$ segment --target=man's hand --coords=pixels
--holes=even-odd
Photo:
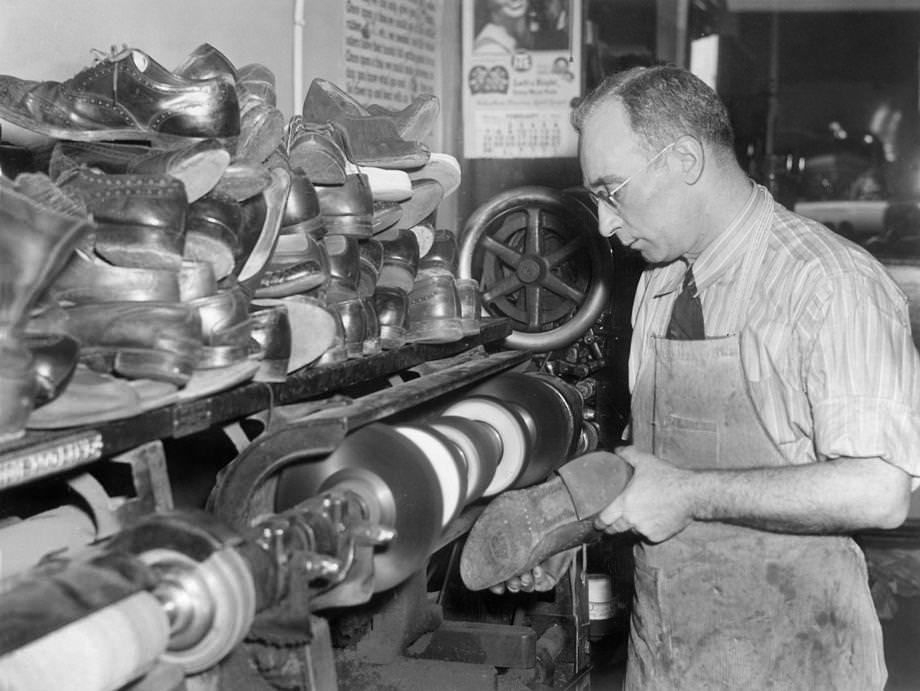
[[[661,542],[683,530],[693,519],[692,471],[680,469],[652,454],[642,452],[631,446],[617,448],[614,452],[634,467],[634,473],[632,479],[620,495],[595,517],[595,527],[610,534],[615,534],[633,530],[652,542]]]
[[[492,593],[500,595],[507,591],[512,593],[523,592],[544,592],[553,589],[561,576],[570,566],[573,558],[579,548],[576,547],[549,557],[530,571],[513,577],[504,582],[488,588]]]

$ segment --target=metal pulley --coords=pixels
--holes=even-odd
[[[493,316],[509,318],[513,324],[513,332],[503,341],[507,347],[537,352],[550,352],[574,342],[594,324],[609,301],[613,258],[609,242],[598,233],[596,210],[591,202],[575,190],[562,191],[540,186],[528,186],[506,190],[475,210],[462,229],[458,271],[460,278],[479,280],[483,309]]]

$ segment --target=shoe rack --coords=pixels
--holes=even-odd
[[[133,418],[65,430],[43,431],[31,430],[19,439],[0,444],[0,492],[45,478],[68,472],[159,439],[179,439],[214,426],[220,426],[273,407],[327,398],[346,388],[396,375],[423,363],[450,358],[479,347],[497,344],[510,334],[510,327],[506,319],[483,320],[480,334],[447,344],[411,344],[370,357],[302,369],[278,383],[247,383],[216,394],[151,410]],[[499,356],[488,360],[470,379],[453,381],[446,385],[460,387],[528,359],[525,353],[513,351],[518,357]],[[432,397],[448,389],[439,387],[430,391]]]

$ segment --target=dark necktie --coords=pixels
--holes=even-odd
[[[705,338],[702,307],[692,270],[692,264],[686,270],[681,291],[674,302],[673,309],[667,332],[667,338],[675,340],[700,340]]]

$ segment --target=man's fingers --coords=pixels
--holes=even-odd
[[[622,446],[614,449],[614,453],[635,468],[641,461],[640,455],[634,446]]]

